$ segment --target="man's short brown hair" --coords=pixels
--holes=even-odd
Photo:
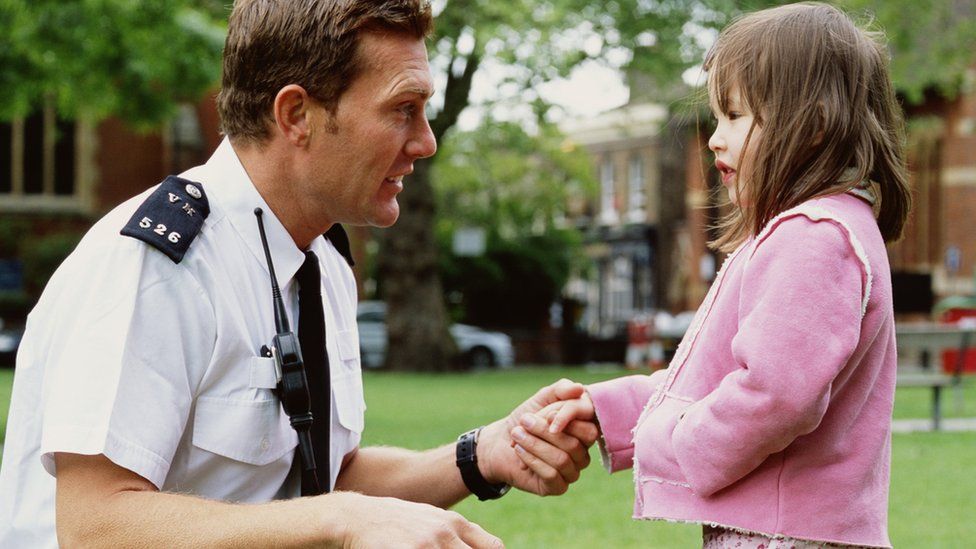
[[[360,34],[365,31],[400,32],[423,40],[432,31],[432,16],[429,0],[237,0],[231,13],[223,60],[222,88],[216,101],[223,133],[237,140],[262,142],[268,137],[275,97],[282,88],[290,84],[300,85],[317,101],[334,111],[341,96],[358,74],[362,64],[356,55]]]

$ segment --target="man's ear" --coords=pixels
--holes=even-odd
[[[292,145],[302,147],[306,145],[311,133],[310,112],[313,101],[304,88],[295,84],[289,84],[281,89],[276,96],[273,107],[276,129]]]

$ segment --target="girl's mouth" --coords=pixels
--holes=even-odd
[[[726,164],[722,161],[716,160],[715,165],[716,169],[719,171],[723,184],[729,185],[733,180],[736,174],[736,170]]]

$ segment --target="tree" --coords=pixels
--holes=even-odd
[[[181,101],[195,101],[216,84],[220,71],[220,55],[223,45],[226,10],[215,0],[0,0],[0,120],[24,116],[46,103],[53,102],[62,117],[84,116],[97,120],[112,115],[120,117],[139,127],[151,127],[167,119]]]
[[[936,2],[915,2],[908,0],[842,0],[837,3],[852,13],[874,22],[871,26],[881,29],[887,38],[892,55],[891,69],[892,77],[897,89],[909,103],[916,104],[922,102],[927,91],[934,91],[950,99],[962,90],[966,71],[976,60],[976,0],[947,0]]]
[[[573,268],[582,262],[581,234],[573,227],[565,225],[564,215],[568,201],[581,201],[595,194],[596,186],[588,155],[572,146],[554,125],[541,120],[535,131],[527,131],[522,124],[486,119],[476,130],[452,133],[443,145],[432,176],[437,182],[437,204],[441,212],[436,222],[442,281],[452,305],[458,305],[464,322],[497,327],[538,329],[548,318],[551,304],[556,301]],[[452,252],[454,234],[461,228],[478,228],[487,236],[484,254],[473,257],[459,257]]]
[[[469,103],[472,82],[480,67],[489,62],[504,64],[511,68],[506,84],[519,91],[518,96],[544,116],[546,106],[534,87],[563,74],[585,59],[629,58],[634,47],[640,46],[653,53],[654,66],[664,77],[678,78],[680,71],[700,56],[695,39],[684,32],[685,26],[700,19],[704,11],[691,8],[700,4],[697,0],[620,0],[595,3],[589,0],[448,0],[438,11],[436,33],[431,42],[432,65],[447,73],[442,103],[431,116],[431,127],[440,143]],[[448,332],[442,285],[438,277],[437,245],[434,230],[436,215],[431,166],[436,160],[416,161],[414,174],[409,177],[400,196],[401,216],[395,229],[383,232],[377,270],[388,306],[388,367],[397,370],[440,370],[451,364],[453,348]]]
[[[568,200],[587,198],[595,193],[596,186],[589,156],[566,140],[555,125],[544,121],[532,132],[517,122],[502,122],[488,118],[474,130],[452,133],[441,146],[438,159],[433,168],[432,178],[437,181],[436,198],[441,212],[436,221],[439,233],[448,234],[461,227],[478,227],[510,239],[517,236],[531,233],[540,234],[561,226],[561,222]]]
[[[447,0],[438,4],[437,29],[431,46],[432,66],[445,72],[446,85],[442,104],[432,113],[431,124],[435,135],[441,143],[470,102],[471,84],[480,67],[489,62],[507,64],[512,70],[506,84],[518,89],[519,98],[543,113],[547,107],[533,88],[554,77],[566,74],[571,67],[586,59],[599,59],[623,69],[649,73],[654,81],[665,83],[677,80],[683,70],[700,62],[708,37],[739,13],[787,2],[770,0],[610,0],[601,3],[586,0]],[[452,348],[447,331],[442,287],[437,275],[437,248],[433,230],[436,217],[431,167],[439,158],[418,161],[401,197],[402,213],[396,229],[382,232],[378,271],[389,308],[390,351],[387,356],[389,368],[415,370],[440,369],[450,363]],[[880,27],[898,30],[892,42],[896,83],[909,99],[917,102],[923,89],[935,88],[947,91],[960,88],[963,70],[971,61],[973,30],[972,0],[953,0],[932,5],[911,0],[836,0],[846,9],[877,14]],[[937,52],[942,63],[918,60],[917,51]]]
[[[227,0],[0,0],[0,120],[23,116],[46,102],[54,102],[63,117],[83,115],[96,120],[113,114],[143,128],[165,121],[179,102],[197,99],[217,82],[227,9]],[[652,74],[658,82],[670,82],[700,60],[707,30],[722,27],[734,13],[778,3],[768,0],[436,0],[437,30],[431,42],[432,65],[444,74],[443,100],[430,116],[434,133],[441,143],[470,103],[472,82],[481,67],[492,62],[510,67],[507,85],[542,118],[548,108],[534,88],[590,58],[618,67]],[[436,217],[431,168],[436,159],[418,162],[401,195],[402,215],[396,229],[383,232],[378,270],[389,306],[390,366],[395,369],[438,369],[451,362],[452,348],[437,270]],[[961,86],[963,70],[971,61],[975,20],[972,0],[920,3],[913,0],[837,0],[847,8],[873,11],[893,39],[896,83],[913,102],[931,87],[950,94]]]
[[[911,104],[923,102],[926,91],[933,91],[951,99],[963,88],[966,71],[976,59],[976,0],[942,0],[934,2],[919,2],[912,0],[825,0],[852,15],[859,24],[865,25],[871,30],[883,33],[891,53],[891,72],[893,81],[899,93]],[[703,4],[712,15],[708,18],[714,28],[721,28],[733,17],[741,13],[794,2],[786,0],[703,0]]]

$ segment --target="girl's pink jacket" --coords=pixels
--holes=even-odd
[[[669,368],[650,375],[620,378],[588,387],[602,429],[604,458],[611,472],[633,466],[636,487],[635,518],[706,523],[770,535],[888,548],[887,519],[892,410],[896,373],[896,354],[889,265],[884,244],[870,206],[857,197],[845,194],[812,200],[773,219],[761,233],[730,254],[681,343]]]

